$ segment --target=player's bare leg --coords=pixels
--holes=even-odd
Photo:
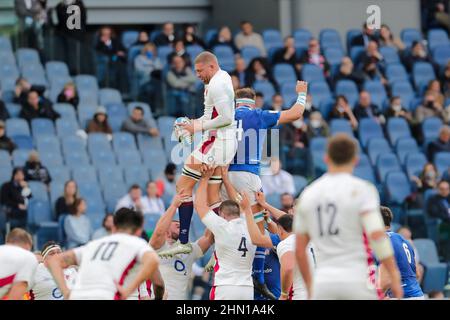
[[[220,167],[217,167],[214,172],[213,176],[210,178],[208,188],[208,204],[215,213],[218,214],[219,207],[221,203],[220,192],[222,181],[221,171]]]

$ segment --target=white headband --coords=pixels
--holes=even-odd
[[[247,98],[238,98],[240,99],[236,99],[236,104],[243,104],[247,105],[251,104],[255,104],[255,100]]]
[[[61,247],[59,245],[55,244],[56,245],[51,245],[45,249],[42,253],[42,254],[43,259],[47,258],[46,257],[51,251],[58,250],[62,251]]]

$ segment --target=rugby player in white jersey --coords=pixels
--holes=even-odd
[[[6,237],[6,244],[0,246],[0,300],[22,300],[25,294],[28,290],[38,264],[36,257],[30,250],[32,249],[32,239],[30,234],[24,230],[19,228],[14,228]]]
[[[197,56],[194,63],[197,76],[205,85],[204,96],[204,116],[186,123],[177,124],[191,135],[198,131],[203,133],[202,140],[192,153],[187,157],[181,176],[177,182],[177,192],[183,191],[190,196],[182,204],[179,208],[180,224],[180,231],[179,242],[165,253],[169,255],[180,253],[188,253],[192,251],[192,247],[189,242],[189,230],[193,212],[192,191],[197,182],[201,177],[202,164],[221,166],[229,164],[235,155],[237,147],[236,126],[234,116],[234,92],[231,78],[227,72],[220,69],[216,56],[210,52],[204,51]],[[220,170],[218,167],[210,179],[210,189],[208,193],[208,203],[216,213],[220,203],[219,191],[221,183]]]
[[[253,300],[254,296],[252,274],[252,265],[256,249],[256,247],[251,241],[245,220],[241,217],[239,204],[233,200],[227,200],[222,202],[219,208],[218,216],[207,204],[207,191],[209,179],[215,170],[211,168],[206,168],[203,172],[196,194],[195,203],[195,209],[205,226],[213,233],[215,241],[215,250],[214,254],[216,261],[214,269],[215,273],[214,283],[210,295],[210,300]],[[246,205],[243,209],[251,212],[250,202],[244,193],[243,197],[246,201],[242,200]]]
[[[50,271],[63,294],[65,299],[78,300],[113,300],[125,299],[134,294],[140,285],[153,276],[158,269],[159,258],[152,248],[140,237],[143,229],[143,214],[127,208],[121,208],[114,214],[114,234],[92,241],[85,245],[49,258],[48,266]],[[72,265],[79,265],[78,276],[73,289],[69,290],[64,279],[63,269]]]
[[[63,295],[54,280],[48,269],[48,258],[62,253],[61,247],[53,241],[49,241],[43,246],[41,254],[44,262],[39,263],[37,267],[34,275],[29,293],[30,300],[63,300]],[[73,266],[68,268],[64,269],[64,277],[67,284],[68,288],[72,288],[76,279],[77,271]]]
[[[308,292],[308,298],[317,299],[382,299],[382,294],[376,287],[374,258],[371,251],[384,264],[392,282],[392,290],[394,297],[401,298],[403,294],[399,272],[397,268],[391,243],[386,234],[380,211],[379,196],[377,190],[371,183],[353,176],[352,172],[358,160],[356,141],[344,134],[338,134],[329,139],[325,160],[329,171],[303,190],[295,209],[294,228],[296,235],[296,252],[298,264]],[[313,280],[308,254],[308,245],[312,240],[316,254],[316,267]]]
[[[188,299],[188,288],[192,273],[192,267],[195,261],[204,255],[212,244],[214,240],[210,231],[206,229],[205,235],[192,244],[193,251],[187,254],[179,254],[169,257],[161,256],[160,265],[160,269],[161,275],[164,281],[168,301],[169,300],[184,300]],[[154,230],[151,238],[149,244],[156,252],[165,251],[175,244],[178,239],[180,231],[179,221],[174,219],[177,209],[188,195],[178,194],[173,197],[171,205],[161,217]]]

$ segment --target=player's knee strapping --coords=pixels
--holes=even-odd
[[[191,177],[189,178],[196,180],[194,181],[199,181],[201,177],[201,173],[198,171],[188,167],[189,166],[184,166],[182,171],[182,175],[184,176]]]
[[[211,176],[208,182],[208,184],[221,184],[222,182],[222,177],[220,176]]]

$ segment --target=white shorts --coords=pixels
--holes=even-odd
[[[210,294],[210,300],[254,300],[254,290],[253,286],[242,286],[224,285],[222,286],[216,286],[212,287]]]
[[[207,138],[203,138],[202,140],[191,154],[194,158],[203,163],[209,164],[213,164],[217,166],[224,166],[229,164],[233,159],[236,153],[237,149],[237,143],[236,139],[229,138],[219,138],[214,136]]]
[[[245,192],[248,194],[251,205],[257,204],[255,193],[262,191],[262,184],[261,180],[259,176],[249,172],[241,171],[229,171],[228,173],[229,179],[232,184],[238,192]],[[220,190],[222,200],[226,200],[229,199],[228,194],[224,185],[222,183],[221,192]]]
[[[315,300],[378,300],[382,299],[376,288],[370,288],[367,286],[367,282],[324,282],[326,281],[318,282],[314,281],[312,299]]]

